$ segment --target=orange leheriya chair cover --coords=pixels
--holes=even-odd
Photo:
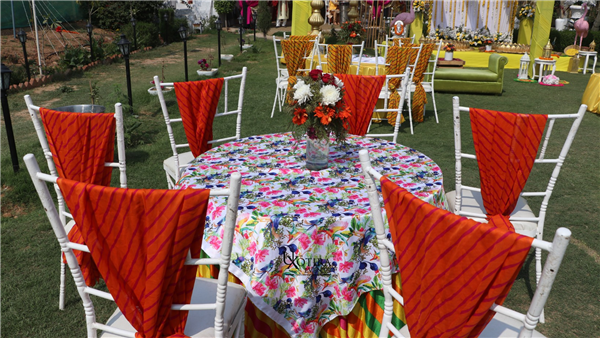
[[[174,84],[177,100],[186,136],[192,153],[195,158],[211,148],[211,145],[207,142],[213,139],[212,127],[224,80],[223,78],[218,78],[200,81],[176,82]]]
[[[291,35],[290,37],[289,35],[289,40],[294,41],[306,41],[315,40],[317,36],[315,35]]]
[[[198,257],[200,250],[209,195],[209,190],[186,189],[182,190],[150,190],[103,187],[59,178],[58,184],[89,248],[92,256],[119,308],[125,317],[137,331],[136,338],[185,337],[184,332],[188,311],[171,311],[171,304],[186,304],[190,302],[195,280],[196,266],[184,266],[186,255],[191,250],[192,257]]]
[[[514,227],[508,220],[527,181],[536,157],[547,119],[547,114],[519,114],[480,109],[470,108],[470,116],[474,145],[479,168],[480,178],[481,194],[488,218],[490,224],[513,231]]]
[[[114,113],[105,113],[101,114],[61,112],[40,107],[40,113],[55,166],[60,177],[82,182],[106,186],[110,185],[113,168],[105,166],[105,162],[114,162],[114,145],[116,124]],[[91,287],[99,280],[100,276],[94,262],[87,252],[75,251],[75,255],[81,268],[86,284]],[[69,232],[68,237],[71,242],[85,244],[76,223]]]
[[[298,69],[303,69],[304,57],[305,53],[312,50],[314,45],[314,41],[310,41],[307,39],[291,39],[289,40],[285,40],[281,41],[283,54],[286,61],[286,67],[289,72],[287,93],[288,93],[287,101],[291,103],[292,99],[290,96],[291,89],[296,82],[296,76],[300,75]],[[313,36],[305,36],[309,38]]]
[[[407,325],[412,337],[477,337],[496,313],[489,308],[495,303],[501,305],[504,301],[528,254],[533,238],[506,231],[484,223],[479,223],[435,207],[411,194],[383,176],[381,182],[385,208],[400,270]]]
[[[405,70],[410,58],[416,58],[417,50],[405,47],[392,46],[388,48],[386,59],[386,74],[390,75],[403,74]],[[394,109],[398,108],[401,99],[398,90],[401,84],[401,78],[393,78],[388,81],[389,98],[388,107],[390,109]],[[396,117],[396,112],[388,112],[387,115],[388,123],[391,125],[395,125]],[[401,115],[401,123],[404,123],[404,117]]]
[[[400,45],[404,47],[404,46],[412,44],[412,38],[393,38],[392,41],[392,45],[395,46],[400,46]]]
[[[350,68],[351,61],[352,57],[352,45],[329,45],[328,47],[327,64],[329,73],[336,74],[347,74]]]
[[[344,98],[345,104],[350,108],[352,115],[350,122],[350,128],[349,133],[362,136],[366,135],[372,115],[378,100],[379,94],[385,82],[385,76],[368,76],[344,74],[336,74],[335,76],[341,79],[344,84],[345,93]]]
[[[417,122],[423,122],[423,114],[424,106],[427,102],[426,93],[424,88],[421,82],[423,81],[425,73],[429,64],[429,60],[433,51],[435,44],[424,44],[421,51],[415,70],[413,81],[415,85],[415,89],[414,94],[412,100],[412,109],[413,119]]]

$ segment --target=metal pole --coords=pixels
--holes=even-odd
[[[221,65],[221,30],[219,27],[218,34],[218,60],[219,68]]]
[[[240,25],[240,30],[239,28],[240,34],[240,52],[244,51],[243,50],[243,46],[242,48],[243,43],[242,40],[243,40],[242,35],[243,34],[242,31],[243,28],[241,23]]]
[[[31,80],[30,68],[29,68],[27,52],[26,51],[26,43],[23,43],[23,49],[25,65],[26,70],[28,78],[28,80]]]
[[[16,38],[16,31],[15,20],[14,11],[13,0],[11,0],[11,9],[12,19],[13,33],[13,37]]]
[[[39,44],[39,39],[37,23],[36,14],[35,4],[35,0],[32,0],[33,17],[35,30],[36,41],[38,64],[40,75],[41,76],[43,75],[42,70],[41,58]]]
[[[1,101],[4,119],[9,147],[13,169],[14,172],[17,172],[19,170],[19,166],[18,159],[12,126],[7,97],[6,91],[2,89],[1,92]]]
[[[134,41],[134,50],[137,50],[137,40],[136,29],[136,25],[133,25],[133,29]]]
[[[90,32],[88,33],[89,37],[90,49],[90,53],[91,61],[94,61],[94,56],[93,45],[92,36],[92,32]]]
[[[256,40],[256,19],[254,19],[254,43]]]
[[[185,73],[185,80],[187,83],[188,79],[188,69],[187,52],[187,41],[185,38],[183,42],[184,46],[184,55]]]
[[[128,101],[130,108],[130,114],[133,114],[132,97],[131,87],[130,70],[129,57],[128,55],[123,58],[125,58],[126,68],[127,85],[128,97]]]

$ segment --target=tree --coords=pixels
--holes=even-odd
[[[268,32],[271,26],[271,20],[272,16],[271,13],[271,9],[268,1],[259,1],[257,13],[257,26],[259,30],[263,33],[265,39]]]

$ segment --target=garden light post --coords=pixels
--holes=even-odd
[[[168,44],[168,14],[166,13],[164,13],[163,17],[164,21],[165,37],[164,36],[165,44]]]
[[[187,83],[188,79],[188,72],[187,51],[187,45],[188,31],[186,27],[185,28],[183,24],[182,23],[178,31],[178,32],[180,36],[183,41],[184,53],[185,76],[185,80]]]
[[[93,27],[91,23],[92,22],[88,22],[86,26],[86,29],[88,33],[89,38],[90,50],[90,58],[93,62],[94,58],[93,48],[92,35]]]
[[[221,65],[221,22],[219,18],[216,19],[215,24],[217,30],[218,36],[218,60],[219,68]]]
[[[12,71],[8,67],[1,63],[1,102],[9,147],[13,169],[14,173],[19,170],[19,166],[14,137],[10,115],[8,102],[7,97],[7,92],[10,86],[10,80]]]
[[[137,50],[137,43],[136,26],[136,20],[133,16],[131,19],[131,23],[133,30],[134,46],[134,50]]]
[[[18,34],[18,38],[21,44],[23,49],[25,66],[27,74],[28,80],[31,80],[30,70],[28,62],[28,58],[26,48],[27,34],[21,29]]]
[[[243,49],[242,45],[243,47],[242,29],[243,31],[243,17],[240,13],[240,15],[238,19],[240,26],[239,30],[240,34],[240,51],[241,53]]]
[[[252,12],[252,16],[254,25],[254,41],[256,41],[256,26],[257,14],[256,12]]]
[[[131,87],[130,70],[129,58],[130,52],[131,43],[127,40],[124,34],[122,33],[121,38],[117,44],[124,58],[126,65],[126,72],[127,84],[128,98],[130,109],[130,113],[133,114],[132,99]]]

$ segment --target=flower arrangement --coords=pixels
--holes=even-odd
[[[198,61],[199,67],[200,65],[201,70],[205,71],[209,71],[212,69],[211,65],[214,58],[211,53],[211,55],[208,56],[208,60],[206,59],[202,59]]]
[[[415,13],[421,13],[425,12],[425,1],[421,0],[414,0],[412,5]]]
[[[494,41],[493,39],[488,37],[489,38],[485,38],[483,41],[483,44],[486,45],[491,45],[495,42]]]
[[[529,18],[533,18],[535,13],[535,6],[533,3],[527,2],[520,5],[517,11],[517,18],[520,20],[528,19]]]
[[[449,43],[445,45],[444,50],[446,52],[454,52],[456,49],[454,45],[450,43]]]
[[[338,37],[342,42],[347,43],[360,43],[362,40],[361,34],[366,32],[361,22],[362,21],[350,22],[350,23],[346,21],[342,24],[340,29],[338,33]]]
[[[332,134],[334,134],[337,142],[344,143],[349,129],[349,119],[351,115],[350,108],[344,104],[343,99],[345,92],[343,82],[332,74],[324,73],[321,70],[315,69],[310,72],[308,76],[299,76],[296,83],[288,94],[291,99],[285,109],[292,117],[292,122],[296,130],[294,130],[294,136],[298,141],[305,134],[311,139],[327,139]]]

